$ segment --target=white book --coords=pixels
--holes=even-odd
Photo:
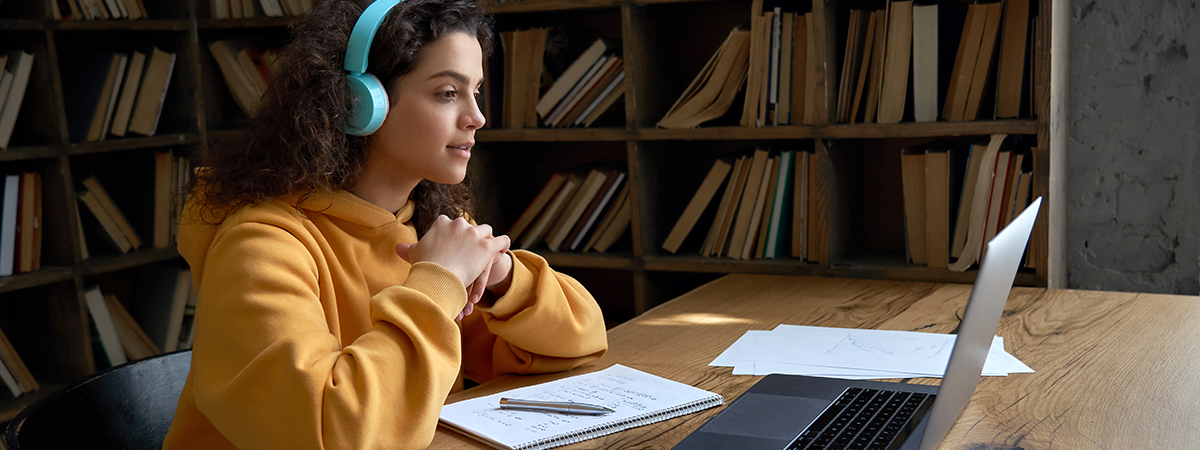
[[[108,12],[111,18],[121,18],[126,16],[126,12],[124,11],[123,2],[119,2],[115,0],[105,0],[104,2]]]
[[[11,368],[8,368],[8,364],[4,359],[0,358],[0,379],[8,388],[8,392],[12,392],[12,397],[20,397],[20,395],[25,394],[25,388],[18,382],[17,377],[14,377]]]
[[[138,95],[134,105],[129,124],[128,131],[152,137],[156,131],[176,60],[176,54],[154,48],[147,59],[146,68]]]
[[[576,105],[584,97],[591,91],[599,80],[612,70],[615,65],[623,64],[621,59],[615,56],[609,58],[604,65],[587,79],[579,90],[571,94],[569,98],[564,98],[565,103],[559,103],[564,106],[561,108],[556,108],[556,111],[551,113],[548,125],[557,127],[559,123]]]
[[[262,6],[264,11],[268,16],[273,17],[282,17],[285,15],[279,2],[279,0],[261,0],[260,2]]]
[[[578,442],[696,412],[724,404],[724,398],[719,394],[617,364],[603,370],[462,401],[444,406],[439,416],[440,422],[475,439],[500,449],[545,449]],[[539,401],[568,401],[595,404],[615,410],[612,414],[597,416],[567,415],[497,408],[501,398],[508,398]],[[510,426],[515,421],[519,421],[522,426]]]
[[[617,86],[620,86],[625,78],[625,73],[623,69],[601,93],[579,116],[574,122],[574,125],[580,125],[589,117],[598,105],[603,104],[608,97]]]
[[[598,73],[601,68],[608,62],[609,56],[601,56],[589,69],[585,74],[557,104],[547,115],[543,117],[543,126],[549,126],[553,123],[552,119],[559,114],[559,112],[566,108],[566,104],[580,92],[590,79]]]
[[[574,240],[568,247],[571,250],[576,250],[585,236],[589,235],[592,226],[605,209],[612,198],[619,189],[626,176],[625,172],[618,172],[615,180],[608,191],[597,194],[602,196],[593,214],[584,218],[585,222],[583,227]]]
[[[134,52],[131,57],[120,95],[120,99],[112,118],[111,134],[118,136],[124,136],[128,128],[129,122],[144,70],[146,59],[146,54],[142,52]]]
[[[6,386],[14,397],[19,397],[24,393],[24,389],[16,379],[8,367],[7,368],[7,363],[0,359],[0,380]]]
[[[3,108],[15,77],[12,73],[4,69],[5,64],[0,62],[0,120],[2,120],[3,114]],[[0,60],[6,59],[6,57],[0,56]]]
[[[211,0],[212,11],[211,12],[213,19],[227,19],[231,18],[229,8],[229,3],[225,0]]]
[[[601,39],[597,39],[586,51],[574,60],[571,64],[539,100],[535,108],[540,117],[546,117],[551,111],[564,97],[584,76],[587,69],[595,65],[594,62],[601,58],[607,47],[606,43]]]
[[[938,45],[937,4],[929,5],[914,5],[912,15],[913,24],[912,43],[912,67],[914,118],[916,122],[932,122],[937,120],[938,74]]]
[[[13,80],[3,106],[3,113],[0,113],[0,149],[7,148],[20,110],[33,65],[34,55],[23,51],[16,51],[9,54],[9,65],[12,69]]]
[[[5,183],[2,203],[0,203],[0,276],[9,276],[13,274],[16,242],[17,214],[17,207],[19,199],[19,187],[20,175],[13,174],[5,176]]]
[[[95,286],[88,289],[85,293],[85,300],[90,314],[96,326],[102,346],[111,365],[115,366],[128,362],[121,346],[112,316],[106,305],[100,288]]]

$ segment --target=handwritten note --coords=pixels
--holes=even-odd
[[[615,365],[604,370],[459,402],[444,406],[440,418],[443,423],[489,443],[505,448],[548,448],[584,440],[636,426],[647,424],[721,404],[724,400],[720,395],[620,365]],[[584,416],[499,409],[499,399],[503,397],[562,402],[570,401],[603,405],[616,412],[605,416]]]

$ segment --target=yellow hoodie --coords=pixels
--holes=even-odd
[[[398,242],[416,243],[411,201],[396,215],[344,191],[307,200],[302,213],[291,200],[279,199],[238,210],[216,226],[186,222],[180,229],[178,249],[190,266],[199,293],[191,367],[164,449],[386,449],[425,448],[431,443],[440,409],[460,373],[481,382],[503,373],[536,373],[566,370],[598,359],[608,348],[601,310],[587,290],[571,277],[554,272],[540,256],[524,251],[512,251],[514,266],[511,288],[490,307],[479,307],[459,325],[453,320],[466,304],[466,290],[455,274],[432,262],[407,263],[393,251]]]

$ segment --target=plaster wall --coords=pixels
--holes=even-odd
[[[1200,156],[1200,1],[1157,0],[1127,1],[1111,0],[1072,0],[1070,42],[1069,137],[1067,188],[1067,283],[1070,288],[1197,295],[1200,290]]]

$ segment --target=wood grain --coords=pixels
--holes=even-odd
[[[1016,287],[1011,294],[998,329],[1008,351],[1035,369],[1038,373],[984,378],[972,400],[940,448],[946,449],[1137,448],[1194,448],[1200,439],[1200,367],[1194,356],[1200,352],[1200,301],[1197,297],[1027,288]],[[957,329],[970,294],[971,285],[877,280],[738,274],[720,278],[609,331],[610,351],[601,361],[563,374],[503,378],[451,396],[449,402],[622,364],[722,394],[730,402],[762,377],[732,376],[729,368],[708,367],[708,363],[749,329],[770,329],[781,323],[948,333]],[[566,448],[615,448],[668,449],[721,410],[714,409],[583,442]],[[432,449],[486,448],[472,439],[439,427]],[[899,380],[912,383],[937,384],[938,379]]]

